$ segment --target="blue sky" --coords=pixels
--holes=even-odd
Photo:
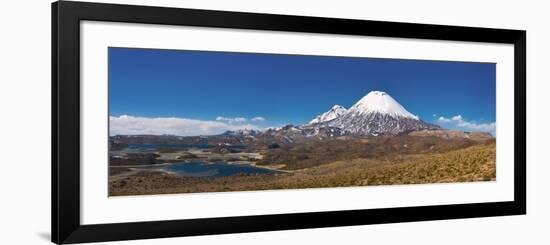
[[[169,50],[109,48],[109,102],[111,118],[117,118],[123,115],[144,119],[167,118],[224,123],[234,128],[243,125],[260,128],[305,123],[337,104],[348,108],[369,92],[375,90],[387,92],[410,112],[419,116],[422,120],[439,124],[447,128],[468,129],[494,132],[495,112],[495,64],[481,63],[410,60],[262,54]]]

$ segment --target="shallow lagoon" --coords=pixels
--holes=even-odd
[[[216,145],[200,144],[129,144],[127,148],[119,151],[110,151],[111,156],[123,156],[127,153],[155,153],[159,155],[158,160],[177,160],[177,157],[181,156],[183,152],[189,152],[196,155],[198,159],[187,160],[180,162],[175,162],[156,165],[145,166],[132,168],[134,170],[133,173],[141,171],[161,171],[189,177],[222,177],[243,174],[253,175],[258,174],[273,174],[279,171],[254,166],[244,161],[250,158],[260,158],[259,153],[242,153],[216,154],[203,151],[217,146]],[[157,151],[163,148],[168,148],[177,150],[173,153],[158,153]],[[241,145],[232,145],[228,146],[223,146],[231,149],[238,149],[244,147]],[[238,159],[244,163],[229,162],[229,159]]]
[[[204,144],[129,144],[127,148],[128,150],[133,151],[153,151],[157,150],[161,148],[171,148],[175,149],[184,150],[196,148],[199,149],[207,149],[211,148],[216,147],[216,145]],[[239,149],[245,147],[242,145],[228,145],[223,147],[234,149]]]
[[[261,168],[246,164],[232,164],[224,162],[207,163],[200,161],[191,161],[193,162],[181,163],[176,163],[160,166],[156,166],[151,168],[151,169],[169,172],[183,176],[192,177],[222,177],[235,175],[242,174],[273,174],[278,172],[278,171],[262,168]]]

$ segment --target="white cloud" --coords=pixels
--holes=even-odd
[[[218,121],[225,121],[229,123],[239,123],[246,122],[247,120],[246,118],[240,117],[229,118],[229,117],[218,116],[216,119]]]
[[[494,132],[496,128],[496,123],[475,123],[464,121],[462,121],[458,123],[459,128],[460,127],[467,128],[473,130],[489,132]]]
[[[267,120],[263,117],[259,116],[257,117],[255,117],[250,120],[252,121],[263,121]]]
[[[452,119],[454,121],[462,121],[462,119],[463,119],[461,115],[455,115],[457,116],[453,116]]]
[[[489,132],[494,134],[496,129],[496,124],[495,122],[489,123],[477,123],[472,121],[468,121],[464,119],[461,115],[457,115],[450,118],[448,118],[441,116],[436,120],[440,123],[470,131],[480,131]]]
[[[109,135],[129,135],[146,134],[159,135],[166,134],[184,136],[209,135],[220,134],[228,130],[249,129],[261,130],[258,126],[250,124],[242,124],[234,125],[218,121],[209,121],[171,117],[160,117],[152,118],[124,115],[120,116],[110,116]]]
[[[443,123],[447,123],[451,122],[451,119],[443,117],[444,116],[440,116],[438,119],[438,122]]]

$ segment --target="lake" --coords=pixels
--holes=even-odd
[[[230,164],[223,162],[210,163],[206,163],[201,161],[192,161],[194,162],[180,163],[175,163],[167,165],[151,167],[153,169],[167,171],[173,173],[183,176],[192,177],[220,177],[236,175],[241,174],[273,174],[279,171],[261,168],[246,164]]]
[[[157,150],[163,148],[169,148],[182,150],[191,149],[189,148],[207,149],[211,148],[216,147],[216,145],[206,144],[128,144],[128,149],[131,150],[146,150],[148,151],[153,150]],[[222,147],[239,149],[244,148],[244,145],[226,145]]]

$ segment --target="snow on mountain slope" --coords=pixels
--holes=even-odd
[[[346,113],[347,110],[343,107],[339,105],[334,105],[330,110],[320,115],[319,115],[309,122],[309,124],[313,124],[325,122],[332,120]]]
[[[427,123],[421,120],[416,116],[409,112],[388,94],[380,91],[372,91],[362,98],[343,114],[329,121],[324,122],[321,124],[331,127],[339,128],[345,133],[355,135],[373,135],[388,134],[395,135],[406,132],[429,129],[439,129],[439,126]]]
[[[380,91],[372,91],[355,103],[350,109],[346,110],[343,106],[337,105],[333,106],[330,110],[316,117],[308,123],[303,125],[297,126],[288,125],[280,129],[274,129],[266,131],[266,135],[277,138],[285,137],[294,140],[301,138],[315,137],[319,138],[334,137],[348,135],[366,136],[393,135],[421,130],[428,130],[441,129],[439,126],[424,122],[419,117],[414,115],[408,111],[399,103],[388,94]]]
[[[231,136],[254,136],[262,133],[262,131],[253,129],[238,129],[240,130],[231,131],[227,131],[222,134],[222,135]]]
[[[368,113],[377,113],[386,114],[395,117],[402,117],[407,118],[414,119],[418,120],[419,118],[408,111],[388,94],[384,92],[378,91],[372,91],[361,99],[349,109],[349,113],[358,115]]]

